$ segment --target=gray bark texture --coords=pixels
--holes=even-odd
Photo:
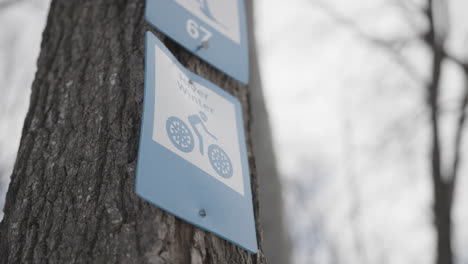
[[[53,0],[51,6],[38,61],[38,70],[33,84],[29,110],[24,125],[21,141],[4,208],[5,216],[0,225],[0,263],[172,263],[176,264],[231,263],[266,263],[261,247],[262,238],[258,215],[257,179],[251,141],[249,89],[206,64],[146,24],[143,17],[145,5],[143,0],[99,0],[63,1]],[[187,68],[215,83],[240,99],[243,105],[257,228],[260,250],[258,254],[251,254],[228,242],[181,220],[140,199],[135,192],[135,171],[141,123],[144,83],[144,32],[152,30]]]

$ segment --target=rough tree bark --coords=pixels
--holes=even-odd
[[[228,242],[170,215],[136,196],[134,189],[136,163],[142,113],[144,61],[144,33],[148,30],[155,32],[185,66],[238,97],[243,103],[253,189],[255,214],[258,215],[257,185],[254,160],[251,148],[249,89],[204,63],[147,25],[143,19],[144,0],[109,0],[63,1],[53,0],[43,38],[36,77],[33,84],[29,110],[24,125],[21,142],[4,209],[5,216],[0,225],[0,263],[201,263],[267,263],[261,250],[255,256]],[[259,243],[261,248],[261,230],[256,216]]]

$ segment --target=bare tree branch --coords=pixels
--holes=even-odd
[[[464,74],[465,72],[465,88],[464,93],[461,104],[459,108],[458,121],[456,127],[456,132],[454,146],[455,147],[454,154],[454,158],[452,166],[450,187],[450,191],[452,194],[452,200],[453,196],[454,190],[457,180],[459,173],[459,166],[462,155],[461,146],[462,148],[464,137],[464,129],[466,121],[467,114],[468,108],[468,69],[465,69]]]
[[[443,46],[440,39],[437,39],[436,34],[436,28],[433,9],[433,0],[430,0],[426,12],[427,18],[429,22],[429,26],[428,37],[425,39],[431,50],[433,55],[432,60],[432,66],[431,81],[427,84],[428,98],[427,102],[430,112],[432,136],[432,175],[435,186],[439,186],[442,182],[441,156],[440,151],[439,114],[439,104],[438,102],[440,90],[440,83],[442,62],[444,58],[444,55],[441,51]]]
[[[448,53],[446,50],[443,50],[445,57],[453,62],[463,69],[465,77],[465,87],[463,96],[461,100],[458,110],[458,121],[455,129],[454,152],[452,165],[450,173],[450,188],[451,198],[453,201],[454,191],[459,173],[459,168],[463,153],[461,148],[463,144],[464,136],[464,129],[465,127],[468,108],[468,62],[464,61],[453,55]]]
[[[412,0],[394,0],[393,3],[399,7],[403,11],[405,16],[406,16],[408,23],[411,27],[412,28],[417,31],[420,30],[417,25],[414,18],[415,18],[415,14],[420,13],[424,13],[424,8],[418,5]]]
[[[418,41],[422,36],[416,36],[410,39],[406,38],[397,39],[391,40],[386,40],[377,38],[363,31],[359,25],[356,21],[345,16],[340,13],[327,3],[321,0],[314,0],[313,3],[316,4],[332,18],[338,23],[342,26],[350,30],[359,37],[364,40],[378,48],[383,49],[393,54],[396,62],[406,70],[409,76],[424,84],[428,83],[422,74],[418,72],[415,68],[405,57],[400,51],[409,43],[413,41]]]
[[[393,0],[397,3],[404,7],[409,11],[413,11],[420,12],[424,11],[424,8],[420,6],[413,0]]]
[[[453,264],[452,239],[452,219],[451,215],[453,206],[452,178],[446,181],[445,173],[442,170],[442,163],[440,129],[439,96],[440,98],[442,68],[444,59],[446,59],[444,48],[445,41],[447,36],[448,29],[442,27],[448,27],[448,23],[442,22],[438,20],[444,20],[444,14],[436,14],[436,12],[443,12],[448,9],[442,5],[447,5],[446,0],[428,0],[428,4],[425,12],[429,23],[429,29],[425,41],[431,50],[432,53],[431,80],[427,88],[427,105],[430,117],[431,137],[431,171],[434,201],[434,221],[437,236],[436,243],[437,247],[436,260],[437,264]]]
[[[459,169],[460,163],[462,156],[462,152],[461,148],[463,144],[464,136],[464,130],[466,121],[468,105],[468,62],[461,59],[456,56],[449,53],[445,50],[442,42],[439,46],[439,50],[446,59],[448,59],[458,65],[463,70],[465,77],[465,86],[464,93],[459,106],[458,110],[458,120],[455,128],[454,151],[453,159],[449,174],[450,176],[448,186],[449,184],[449,192],[451,203],[453,199],[455,187],[459,173]],[[428,45],[430,40],[431,39],[427,39]],[[445,16],[449,16],[446,13]],[[446,12],[448,10],[443,10]],[[437,36],[432,36],[435,38]]]
[[[465,61],[457,57],[456,56],[449,53],[445,50],[443,50],[444,54],[445,57],[450,60],[456,64],[464,70],[465,74],[468,74],[468,61]]]
[[[18,4],[24,1],[25,0],[3,0],[5,1],[0,1],[0,11],[4,11],[3,10],[8,8],[16,4]]]

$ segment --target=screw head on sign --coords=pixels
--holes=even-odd
[[[205,217],[207,214],[205,209],[201,209],[199,212],[199,214],[201,217]]]
[[[207,40],[204,41],[203,40],[199,46],[198,46],[197,50],[206,49],[208,49],[209,48],[209,44]]]

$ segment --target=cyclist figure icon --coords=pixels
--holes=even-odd
[[[170,116],[166,122],[166,129],[167,135],[174,146],[179,150],[185,153],[191,153],[195,147],[195,142],[193,134],[188,125],[181,119],[175,116]],[[231,178],[233,174],[233,168],[231,160],[225,151],[217,144],[210,144],[208,147],[208,158],[211,165],[218,175],[224,178]],[[205,124],[208,120],[206,114],[200,111],[199,113],[188,116],[188,121],[192,129],[194,130],[198,140],[199,152],[203,156],[205,152],[203,135],[197,127],[201,126],[205,133],[215,140],[218,140],[216,136],[209,132]]]

